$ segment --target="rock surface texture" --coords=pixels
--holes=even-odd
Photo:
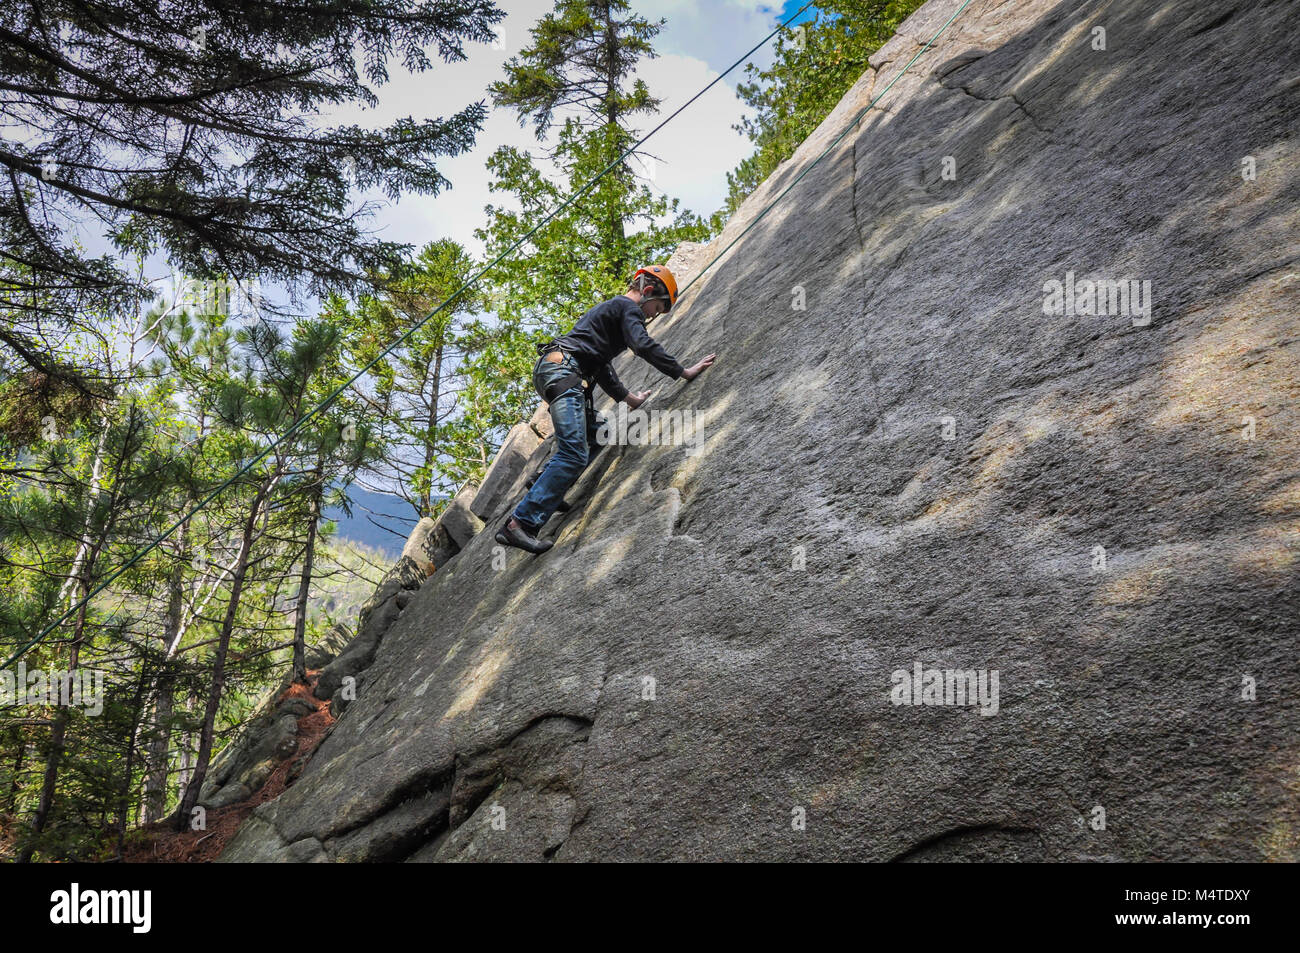
[[[356,697],[295,785],[251,815],[223,860],[1295,860],[1300,854],[1297,611],[1300,606],[1300,60],[1294,2],[977,0],[818,165],[811,164],[960,4],[933,0],[907,21],[819,130],[746,202],[714,244],[684,254],[699,270],[800,174],[806,177],[650,331],[685,363],[716,350],[719,363],[693,384],[672,383],[629,354],[615,366],[630,388],[655,390],[647,409],[694,411],[703,439],[698,453],[680,445],[611,446],[599,455],[545,531],[557,544],[543,557],[501,551],[484,531],[418,589],[378,646]],[[996,714],[986,705],[900,705],[899,678],[916,667],[997,673]],[[1083,280],[1150,281],[1150,313],[1044,313],[1068,272],[1081,301]]]
[[[291,697],[280,700],[291,682],[291,673],[286,673],[280,684],[266,693],[240,731],[214,758],[202,788],[199,803],[207,808],[219,808],[244,800],[263,786],[279,763],[293,755],[297,749],[298,721],[314,712],[316,707],[304,699]],[[328,665],[354,638],[347,624],[337,623],[329,629],[318,643],[306,645],[306,666],[309,671]]]

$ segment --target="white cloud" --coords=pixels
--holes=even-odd
[[[667,22],[655,42],[656,49],[662,54],[677,54],[703,60],[717,72],[721,72],[764,37],[776,25],[780,12],[780,4],[760,3],[750,0],[660,0],[637,0],[632,5],[633,11],[649,19],[664,18]],[[766,47],[755,54],[755,61],[765,66],[770,60]],[[744,67],[739,67],[727,80],[732,81]]]
[[[654,186],[670,196],[680,198],[685,206],[706,216],[720,207],[726,195],[726,174],[752,151],[747,140],[732,128],[745,112],[727,78],[708,91],[650,139],[643,150],[653,156]],[[718,72],[699,59],[680,55],[666,55],[642,64],[639,73],[653,92],[662,99],[660,118],[669,114],[717,76]]]

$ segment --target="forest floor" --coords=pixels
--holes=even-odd
[[[308,672],[308,684],[292,684],[274,703],[293,697],[304,698],[315,706],[316,710],[298,720],[298,747],[296,752],[277,766],[264,785],[247,800],[206,812],[206,830],[176,832],[168,821],[161,821],[141,828],[129,835],[121,860],[128,863],[203,863],[215,861],[244,821],[256,807],[279,796],[298,776],[335,721],[330,711],[330,702],[317,700],[312,693],[320,673],[314,670]]]

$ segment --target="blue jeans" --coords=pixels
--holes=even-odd
[[[549,412],[554,426],[556,450],[535,482],[513,513],[514,518],[533,535],[539,531],[586,467],[592,455],[588,449],[595,443],[594,422],[588,416],[584,391],[580,384],[566,390],[550,403]],[[580,370],[575,358],[564,351],[564,360],[554,364],[540,357],[533,372],[533,384],[539,395],[544,397],[548,385]]]

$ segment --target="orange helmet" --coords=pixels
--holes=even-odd
[[[638,277],[644,274],[656,279],[663,284],[668,293],[669,309],[674,305],[678,295],[677,283],[671,271],[663,265],[651,265],[639,268],[632,277],[632,282],[635,283]]]

